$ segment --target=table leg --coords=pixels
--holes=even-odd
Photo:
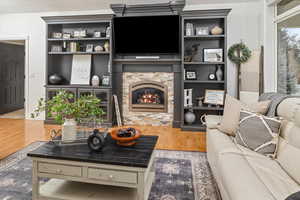
[[[37,161],[33,161],[32,176],[32,200],[38,200],[39,196],[39,185],[38,170],[38,166]]]
[[[138,174],[138,182],[137,195],[137,199],[135,200],[146,200],[145,197],[145,178],[144,173],[140,172]]]

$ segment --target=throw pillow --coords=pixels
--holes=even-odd
[[[235,139],[236,143],[252,150],[259,153],[263,154],[267,156],[275,157],[278,143],[280,127],[281,126],[281,122],[275,118],[271,118],[251,112],[245,111],[241,111],[240,115],[240,119],[239,126],[237,130]]]
[[[242,106],[241,102],[227,94],[226,97],[225,102],[224,111],[221,123],[218,127],[219,130],[231,136],[234,136],[239,123],[240,113]]]
[[[258,113],[264,115],[266,114],[269,108],[271,101],[269,100],[265,101],[263,101],[250,104],[251,105],[246,106],[246,110],[248,110],[252,112]]]

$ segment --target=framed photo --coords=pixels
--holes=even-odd
[[[219,105],[224,105],[224,101],[225,91],[223,90],[205,90],[205,92],[204,103],[208,104]]]
[[[93,44],[87,44],[86,47],[86,52],[93,52]]]
[[[69,33],[63,33],[63,39],[70,39],[71,38],[71,34]]]
[[[52,34],[52,38],[59,39],[63,38],[62,37],[62,33],[60,32],[53,32]]]
[[[186,80],[196,80],[197,79],[197,75],[196,71],[192,70],[185,70]]]
[[[203,54],[204,62],[223,62],[223,49],[204,49],[203,52],[204,50]]]
[[[209,35],[209,28],[207,27],[196,27],[196,35],[198,36],[205,35]]]
[[[51,48],[51,52],[62,52],[62,46],[58,45],[52,45]]]
[[[110,76],[103,76],[102,79],[102,85],[105,86],[109,86],[110,84]]]

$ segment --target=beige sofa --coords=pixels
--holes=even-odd
[[[262,155],[251,151],[233,142],[233,138],[219,131],[215,126],[220,120],[220,117],[214,116],[209,116],[206,121],[208,126],[207,131],[207,152],[208,160],[217,183],[223,200],[283,200],[291,194],[300,190],[300,99],[290,98],[285,100],[278,106],[277,111],[278,115],[283,118],[283,124],[281,130],[281,135],[278,150],[277,158],[273,160]]]

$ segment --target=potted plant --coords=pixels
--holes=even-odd
[[[64,90],[59,90],[55,96],[49,100],[44,100],[42,97],[38,102],[38,106],[31,115],[32,118],[36,118],[42,112],[47,111],[48,117],[52,118],[58,123],[62,125],[62,141],[71,141],[76,139],[77,123],[82,119],[89,119],[100,122],[102,121],[102,117],[105,113],[100,106],[101,100],[93,95],[85,95],[78,97],[75,101],[74,95]]]

